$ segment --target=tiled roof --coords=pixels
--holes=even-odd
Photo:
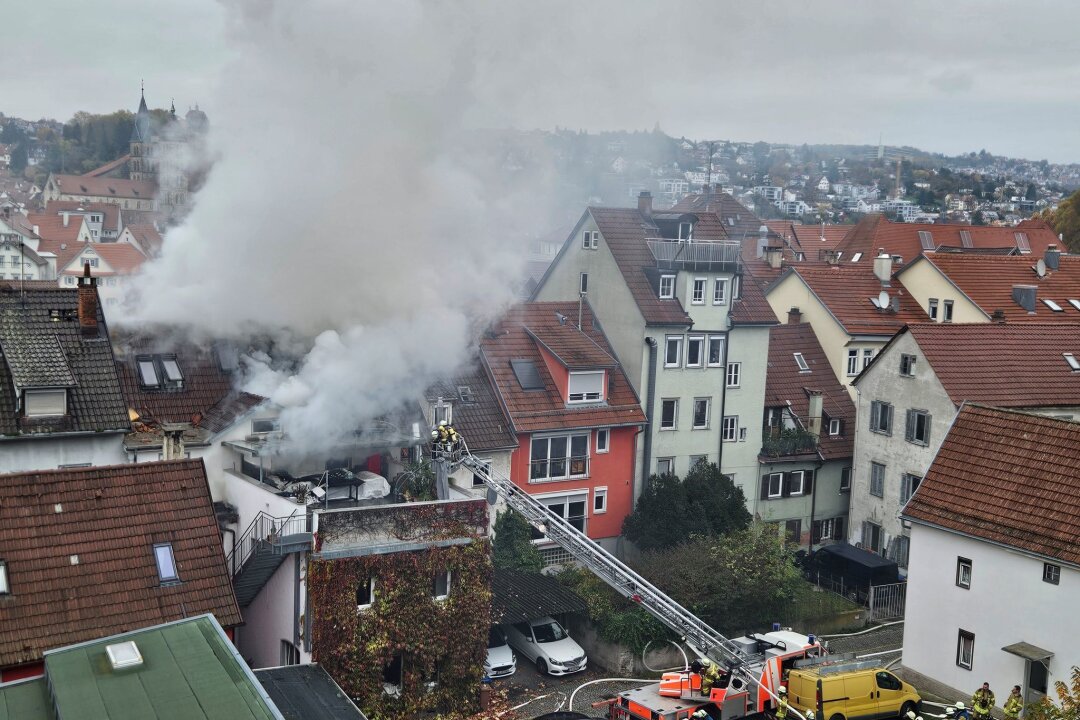
[[[751,236],[756,239],[762,222],[756,215],[728,193],[720,192],[710,192],[684,196],[670,211],[674,212],[713,213],[718,217],[729,238],[736,241],[741,241]]]
[[[427,391],[427,398],[434,403],[440,396],[453,405],[453,425],[464,437],[471,451],[487,451],[516,448],[519,444],[517,438],[512,431],[489,379],[483,369],[477,361],[470,368],[451,378],[433,384]],[[458,388],[468,388],[471,402],[466,402],[460,397]]]
[[[152,256],[156,256],[160,253],[163,242],[161,234],[153,224],[132,224],[125,227],[130,231],[136,241],[140,243],[144,250]]]
[[[120,231],[120,206],[114,203],[53,200],[45,204],[45,214],[59,215],[65,211],[83,211],[103,214],[103,228],[112,231]]]
[[[877,214],[871,214],[864,217],[836,247],[843,252],[843,258],[848,261],[855,253],[862,252],[861,266],[872,265],[873,258],[882,247],[891,255],[899,255],[908,263],[924,251],[919,232],[928,232],[935,248],[944,247],[962,249],[969,246],[977,251],[992,248],[1017,248],[1016,232],[1026,234],[1031,252],[1034,256],[1042,256],[1049,244],[1060,244],[1056,233],[1045,224],[1031,225],[1017,228],[950,224],[933,224],[892,222]],[[966,233],[969,244],[961,233]]]
[[[790,406],[791,411],[805,423],[809,415],[809,390],[819,391],[822,395],[823,412],[830,418],[842,420],[842,436],[829,436],[827,424],[823,427],[819,447],[826,459],[852,457],[855,428],[855,408],[848,391],[838,382],[810,323],[780,324],[770,329],[769,350],[765,397],[765,407]],[[809,371],[800,371],[794,353],[801,353],[808,367]]]
[[[119,158],[83,174],[83,177],[100,177],[125,166],[130,159],[130,154],[125,154]]]
[[[51,178],[62,194],[105,197],[150,200],[154,198],[156,191],[156,186],[152,181],[54,174]]]
[[[538,324],[534,327],[526,327],[525,331],[535,340],[545,347],[558,360],[569,369],[609,368],[619,365],[614,357],[587,334],[577,329],[574,317],[566,317],[565,324]]]
[[[1080,424],[1019,412],[971,405],[962,407],[919,488],[902,513],[907,518],[1080,566],[1080,476],[1075,472],[1080,451]]]
[[[6,562],[11,594],[0,599],[0,667],[40,660],[44,651],[209,611],[225,628],[242,623],[225,562],[202,459],[0,475],[0,554]],[[171,543],[180,583],[163,586],[158,575],[153,546],[158,543]]]
[[[1062,254],[1058,270],[1048,270],[1045,277],[1040,278],[1034,269],[1038,258],[1030,256],[1009,256],[936,253],[926,258],[969,298],[989,316],[999,309],[1003,310],[1007,321],[1062,322],[1080,322],[1080,311],[1069,304],[1070,299],[1080,301],[1080,256]],[[1014,285],[1036,286],[1035,313],[1028,312],[1014,300],[1012,294]],[[1063,309],[1057,313],[1045,304],[1044,300],[1054,301]],[[902,270],[896,277],[902,282],[904,278]]]
[[[36,214],[32,213],[27,216],[27,223],[37,227],[37,235],[44,240],[56,243],[66,243],[70,245],[78,242],[79,236],[84,224],[84,218],[79,215],[70,215],[68,223],[65,227],[62,215],[50,214]]]
[[[43,332],[36,332],[17,323],[5,323],[0,334],[0,350],[11,374],[12,381],[17,390],[28,388],[70,388],[75,386],[76,381],[59,340],[56,335]]]
[[[593,217],[619,268],[647,324],[692,324],[678,299],[661,299],[646,272],[656,269],[656,261],[645,242],[647,238],[659,237],[658,229],[635,208],[605,208],[591,207],[588,211]],[[576,318],[576,306],[573,314]]]
[[[752,278],[744,278],[740,288],[740,296],[738,300],[733,301],[731,309],[731,320],[733,325],[750,325],[773,324],[778,323],[776,315],[768,302],[762,289]]]
[[[789,273],[797,275],[851,335],[892,335],[907,323],[928,321],[928,317],[915,300],[901,287],[895,284],[888,290],[890,297],[899,297],[899,312],[894,312],[890,309],[879,309],[872,304],[871,299],[876,299],[882,290],[880,281],[863,267],[854,267],[847,265],[801,266],[789,269]]]
[[[74,254],[66,258],[67,262],[62,266],[58,263],[60,274],[70,274],[81,275],[83,271],[82,261],[79,255],[89,247],[99,256],[103,259],[112,270],[108,272],[101,268],[91,268],[92,276],[121,275],[127,275],[136,272],[147,259],[136,247],[128,243],[103,242],[93,243],[76,243],[74,247],[69,246],[68,250],[74,250]]]
[[[806,255],[806,261],[818,261],[818,253],[823,250],[830,250],[835,249],[853,228],[853,225],[830,225],[793,225],[794,235],[799,247]]]
[[[514,306],[482,341],[483,360],[494,381],[497,392],[510,417],[514,430],[520,433],[547,430],[639,424],[646,420],[637,397],[621,367],[609,371],[608,397],[606,403],[568,407],[543,361],[537,342],[526,331],[526,326],[534,331],[549,329],[560,324],[556,314],[560,313],[576,323],[578,302],[536,302]],[[511,368],[511,360],[532,360],[544,385],[544,390],[523,390]],[[591,309],[586,302],[582,309],[582,331],[608,353],[613,354],[601,330],[595,324]]]
[[[88,432],[130,429],[126,406],[115,368],[109,337],[99,302],[97,316],[99,332],[93,336],[82,335],[77,317],[78,290],[44,283],[27,283],[23,293],[17,283],[0,282],[0,344],[10,348],[27,346],[30,350],[52,347],[57,341],[73,380],[68,397],[69,416],[59,421],[42,421],[20,427],[14,390],[15,376],[32,382],[40,372],[43,379],[68,380],[59,366],[60,356],[52,349],[42,356],[15,350],[0,363],[0,436],[11,437],[52,432]],[[52,311],[56,311],[58,319],[54,320]]]
[[[1052,323],[986,323],[964,324],[925,323],[909,325],[906,329],[916,342],[953,403],[973,402],[1005,407],[1027,407],[1080,406],[1080,372],[1072,371],[1062,353],[1072,353],[1080,360],[1080,324]]]

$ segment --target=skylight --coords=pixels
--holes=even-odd
[[[1080,300],[1074,299],[1069,299],[1068,301],[1070,305],[1072,305],[1075,309],[1080,310]]]
[[[183,376],[175,358],[162,358],[161,363],[166,379],[170,382],[180,382],[183,380]]]
[[[113,670],[118,670],[126,668],[139,666],[143,664],[143,658],[135,642],[131,640],[106,646],[106,652]]]
[[[927,231],[919,231],[918,234],[921,246],[923,250],[935,250],[935,245],[931,232]]]
[[[469,386],[458,386],[457,389],[459,397],[463,403],[471,403],[475,400]]]
[[[965,230],[961,230],[959,234],[960,234],[960,238],[962,247],[967,248],[973,248],[973,242],[969,231]]]
[[[172,547],[171,543],[162,543],[154,546],[154,552],[159,578],[162,583],[179,581],[179,579]]]
[[[861,258],[863,254],[862,252],[857,252],[851,257],[851,262],[858,262]]]
[[[1066,361],[1070,367],[1074,371],[1080,371],[1080,360],[1075,357],[1073,353],[1064,353],[1063,356]]]
[[[0,595],[9,594],[10,592],[10,586],[8,580],[7,569],[5,561],[0,560]]]
[[[1063,308],[1054,301],[1049,299],[1043,299],[1043,303],[1048,307],[1054,312],[1063,312]]]
[[[513,359],[510,362],[517,381],[523,390],[542,390],[546,387],[533,361],[526,359]]]
[[[1017,247],[1022,254],[1027,254],[1031,252],[1029,241],[1026,233],[1020,232],[1016,232],[1014,235]]]
[[[160,386],[160,381],[157,374],[157,369],[153,358],[138,358],[137,364],[140,375],[140,382],[144,387],[153,388]]]
[[[794,354],[794,358],[800,371],[809,371],[809,367],[802,353],[796,352]]]

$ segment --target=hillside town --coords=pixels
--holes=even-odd
[[[138,78],[110,114],[71,109],[68,122],[0,114],[0,720],[263,718],[281,720],[869,720],[1078,720],[1080,546],[1080,164],[875,144],[802,144],[678,137],[664,132],[468,128],[461,141],[426,82],[377,96],[359,152],[347,148],[352,114],[332,110],[299,129],[286,111],[239,128],[227,104],[188,102]],[[262,51],[288,65],[308,57],[288,44],[311,28],[269,28]],[[295,150],[305,160],[303,177],[285,157]],[[256,87],[264,69],[239,64]],[[296,148],[256,141],[294,137]]]

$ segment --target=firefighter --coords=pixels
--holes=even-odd
[[[995,698],[994,694],[990,689],[989,682],[984,682],[980,688],[976,690],[972,697],[973,713],[972,713],[974,720],[989,720],[991,711],[995,704]]]
[[[696,720],[714,720],[713,717],[702,708],[699,708],[690,716]]]
[[[1020,694],[1021,690],[1020,685],[1015,685],[1005,702],[1003,708],[1006,720],[1017,720],[1023,708],[1023,702]]]
[[[720,673],[715,663],[707,658],[700,660],[704,670],[702,677],[702,694],[706,696],[710,694],[712,688],[720,679]]]
[[[787,688],[783,686],[780,686],[777,691],[778,699],[775,714],[776,720],[786,720],[788,713]]]
[[[907,720],[917,720],[917,717],[915,712],[911,710],[909,710],[906,714],[906,716]]]
[[[965,704],[961,701],[957,701],[954,706],[954,718],[957,720],[971,720],[970,712],[967,710]]]

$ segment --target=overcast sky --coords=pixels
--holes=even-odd
[[[882,3],[818,2],[708,2],[631,3],[513,2],[470,3],[469,22],[483,25],[491,42],[450,51],[474,65],[468,81],[475,123],[533,128],[646,129],[658,122],[667,133],[691,137],[784,142],[876,144],[880,134],[886,143],[952,153],[984,149],[997,154],[1080,163],[1080,94],[1076,90],[1080,73],[1080,2],[932,2]],[[130,0],[97,0],[93,3],[54,1],[23,4],[6,18],[8,29],[0,53],[5,75],[0,111],[18,117],[67,119],[77,110],[100,112],[137,107],[140,80],[144,79],[149,104],[166,108],[173,97],[180,113],[198,102],[214,120],[215,105],[230,102],[227,68],[234,59],[236,15],[259,13],[259,0],[236,0],[243,12],[234,13],[216,0],[158,3]],[[334,2],[313,2],[310,11],[335,16]],[[334,112],[333,94],[311,112]],[[356,43],[365,43],[365,25],[357,23]],[[280,102],[290,102],[289,87],[281,87]]]

